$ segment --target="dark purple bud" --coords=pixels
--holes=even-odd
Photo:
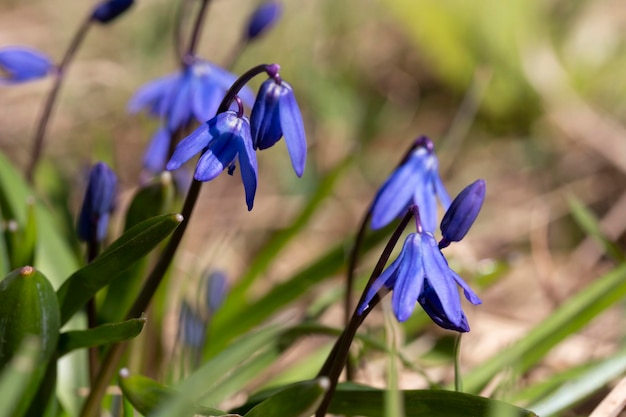
[[[109,0],[103,2],[96,6],[92,14],[92,20],[94,20],[104,24],[108,23],[112,21],[122,14],[132,6],[134,2],[133,0]]]
[[[77,224],[77,233],[80,240],[90,242],[100,242],[105,239],[110,213],[114,210],[115,197],[117,185],[117,178],[114,172],[103,162],[99,162],[91,170],[89,177],[87,189]]]
[[[263,34],[273,27],[279,19],[282,13],[282,7],[280,3],[276,1],[269,1],[260,5],[251,16],[247,26],[246,35],[248,41],[255,39]]]
[[[481,179],[469,185],[455,198],[446,212],[441,223],[441,229],[443,238],[439,245],[440,248],[446,247],[452,242],[460,241],[466,234],[474,222],[480,211],[485,197],[486,188],[485,181]]]

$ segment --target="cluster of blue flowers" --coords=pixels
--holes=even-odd
[[[303,174],[306,161],[306,140],[302,117],[291,86],[281,78],[279,73],[280,67],[276,64],[264,66],[269,77],[261,86],[253,106],[250,119],[244,116],[242,100],[236,96],[234,101],[238,108],[220,113],[202,125],[178,144],[166,166],[167,170],[176,170],[197,154],[201,154],[196,165],[194,177],[197,181],[209,181],[215,178],[226,168],[231,176],[235,169],[235,160],[238,160],[242,179],[245,191],[248,210],[252,209],[257,186],[258,171],[255,150],[262,150],[273,146],[280,138],[284,137],[294,170],[299,177]]]
[[[462,309],[458,286],[462,287],[466,299],[473,304],[480,304],[481,300],[458,274],[450,268],[441,250],[453,242],[461,241],[475,220],[483,204],[486,189],[484,180],[478,180],[466,187],[452,202],[438,174],[438,163],[433,144],[427,137],[421,137],[416,142],[414,148],[379,190],[371,209],[373,229],[383,227],[408,210],[414,214],[416,223],[416,233],[409,234],[399,255],[370,286],[358,311],[360,315],[367,310],[372,300],[379,292],[392,290],[392,307],[395,315],[400,322],[409,319],[417,301],[435,323],[443,328],[463,332],[469,331],[468,321]],[[437,199],[446,211],[440,227],[443,238],[438,243],[434,236],[437,216]]]

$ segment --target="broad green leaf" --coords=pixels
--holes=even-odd
[[[106,324],[91,329],[83,330],[77,330],[61,333],[59,341],[59,356],[63,356],[73,350],[78,349],[105,345],[134,338],[141,332],[147,320],[143,317],[136,319],[131,319],[123,322]]]
[[[69,277],[57,292],[61,308],[62,323],[64,323],[92,297],[101,289],[120,276],[132,265],[151,251],[155,246],[169,235],[182,221],[182,217],[177,214],[159,216],[145,221],[130,229],[114,242],[99,256],[93,262],[79,270]]]
[[[533,412],[499,401],[473,395],[451,391],[437,390],[405,390],[399,391],[404,402],[405,417],[493,417],[493,410],[500,412],[499,417],[537,417]],[[338,385],[331,402],[328,412],[337,415],[355,415],[367,417],[386,417],[384,410],[384,401],[385,391],[351,383],[343,383]],[[247,404],[233,411],[241,414],[275,394],[277,390],[273,389],[252,396]]]
[[[511,367],[517,372],[523,372],[542,359],[547,352],[564,339],[580,330],[593,319],[626,296],[626,264],[623,264],[593,282],[566,301],[522,338],[507,348],[487,360],[465,375],[463,381],[465,391],[475,394],[497,374]]]
[[[244,415],[246,417],[308,417],[312,415],[318,407],[330,385],[328,378],[323,377],[318,379],[293,384],[273,395],[257,405]]]
[[[53,288],[44,275],[32,267],[26,266],[10,273],[0,283],[0,370],[14,356],[19,352],[24,340],[32,335],[36,336],[41,348],[40,353],[37,359],[38,364],[35,368],[26,390],[22,396],[22,401],[14,412],[14,416],[22,416],[27,410],[40,388],[48,367],[48,363],[52,360],[57,347],[60,325],[60,317],[58,301]],[[55,381],[48,381],[53,386]]]
[[[143,415],[149,415],[157,410],[159,406],[175,400],[180,402],[186,409],[197,415],[208,416],[218,416],[226,414],[225,412],[215,409],[202,406],[194,403],[187,399],[179,392],[171,388],[165,386],[147,377],[139,375],[131,375],[127,368],[120,370],[119,383],[120,387],[126,399],[128,399],[136,410]]]
[[[41,352],[41,344],[39,338],[35,336],[28,336],[23,340],[21,345],[14,357],[2,368],[4,370],[0,374],[0,417],[14,417],[20,401],[26,397],[24,395],[31,380],[35,375],[35,370],[39,364]]]
[[[491,417],[493,408],[497,408],[501,416],[529,417],[536,416],[533,412],[498,401],[458,392],[438,390],[405,390],[400,392],[404,402],[405,417]],[[329,408],[329,413],[343,415],[356,415],[368,417],[385,417],[383,405],[384,390],[356,388],[351,384],[339,384]]]
[[[571,212],[575,220],[585,233],[597,241],[606,254],[616,261],[622,262],[626,259],[626,254],[602,232],[599,222],[595,215],[576,197],[573,195],[568,195],[568,204]]]
[[[174,192],[170,173],[165,172],[150,183],[139,189],[133,198],[126,214],[124,229],[126,231],[143,221],[165,213],[171,205]],[[148,261],[147,256],[134,264],[126,271],[124,279],[114,280],[109,284],[103,303],[98,309],[99,319],[103,322],[118,322],[124,319],[124,315],[130,308],[140,289]]]

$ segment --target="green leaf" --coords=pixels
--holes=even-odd
[[[465,375],[463,380],[464,388],[467,392],[475,393],[479,391],[498,373],[512,366],[518,372],[523,372],[542,359],[547,352],[564,339],[580,330],[598,315],[626,296],[626,264],[622,264],[617,268],[597,279],[570,298],[518,341],[487,360]]]
[[[623,262],[626,260],[626,256],[622,250],[606,236],[602,230],[598,220],[594,214],[577,198],[573,195],[569,195],[567,200],[571,212],[575,220],[585,233],[597,241],[600,246],[607,255],[618,262]]]
[[[212,356],[226,346],[235,337],[260,324],[274,313],[289,304],[294,302],[304,295],[315,285],[339,272],[345,263],[346,249],[347,245],[351,244],[351,238],[336,246],[312,264],[283,283],[276,286],[258,300],[248,305],[245,310],[230,318],[221,314],[223,310],[218,310],[214,318],[210,337],[211,343],[207,344],[207,356]],[[369,234],[364,241],[362,248],[363,254],[370,250],[389,235],[390,227]]]
[[[23,339],[22,343],[14,357],[7,363],[0,375],[0,409],[0,417],[14,417],[18,405],[22,399],[30,382],[35,376],[37,372],[34,372],[39,364],[39,360],[41,353],[41,343],[38,337],[29,335]]]
[[[531,407],[539,414],[543,416],[548,416],[564,410],[581,401],[595,392],[599,390],[613,380],[620,377],[626,369],[626,352],[622,351],[617,355],[609,359],[597,363],[592,366],[586,365],[585,372],[578,375],[565,381],[560,388],[547,397],[536,403]]]
[[[0,283],[0,370],[15,355],[19,352],[24,340],[31,335],[35,335],[40,343],[41,351],[30,381],[20,403],[15,411],[13,416],[20,416],[24,414],[36,394],[45,375],[48,364],[56,351],[60,326],[60,316],[58,302],[53,288],[45,276],[29,265],[9,273]]]
[[[139,375],[131,375],[127,368],[120,370],[119,385],[126,399],[128,399],[136,410],[143,415],[148,415],[154,412],[162,405],[175,400],[183,404],[186,409],[198,415],[207,416],[219,416],[227,413],[216,409],[206,407],[193,403],[187,399],[179,392],[171,388],[164,386],[153,380],[147,377]]]
[[[110,283],[103,302],[98,309],[98,315],[101,322],[117,322],[124,319],[124,315],[130,308],[140,290],[142,282],[148,261],[147,257],[137,262],[126,271],[124,279],[115,280]],[[145,186],[139,189],[133,198],[126,215],[125,226],[126,231],[143,221],[162,214],[170,207],[174,192],[170,173],[165,172]]]
[[[526,417],[537,416],[532,412],[503,402],[459,392],[438,390],[405,390],[399,392],[404,401],[405,417],[489,417],[497,415],[499,417]],[[329,413],[340,415],[356,415],[368,417],[385,417],[383,402],[385,391],[351,384],[339,384],[329,407]],[[494,410],[498,410],[498,414],[494,414]]]
[[[244,417],[308,417],[312,415],[318,407],[331,384],[327,378],[323,377],[318,379],[293,384],[273,395],[250,410]]]
[[[101,289],[120,276],[132,265],[151,251],[157,244],[168,236],[182,221],[182,216],[175,214],[158,216],[145,221],[130,229],[114,242],[99,256],[90,264],[80,269],[68,278],[57,292],[61,308],[62,323],[64,323],[92,297]]]
[[[37,238],[37,229],[35,213],[35,206],[31,197],[26,203],[26,223],[22,225],[13,219],[7,220],[6,233],[7,252],[11,269],[18,268],[27,265],[33,265],[35,256],[35,250]]]
[[[78,349],[105,345],[131,339],[137,336],[142,330],[146,321],[145,317],[133,319],[117,323],[105,324],[91,329],[70,331],[61,334],[59,341],[59,356],[63,356],[73,350]]]

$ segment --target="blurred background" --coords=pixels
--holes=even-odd
[[[283,78],[292,84],[305,119],[310,153],[303,179],[295,178],[284,145],[259,155],[259,186],[253,212],[247,213],[239,177],[222,176],[205,186],[174,275],[182,278],[169,281],[172,310],[181,297],[192,297],[198,272],[208,267],[223,270],[234,283],[271,234],[288,227],[320,185],[331,185],[318,209],[255,284],[251,293],[257,296],[353,234],[376,191],[417,136],[428,135],[435,143],[445,184],[452,196],[478,177],[487,181],[487,198],[477,222],[466,239],[445,251],[453,267],[474,286],[484,305],[465,307],[472,330],[463,340],[462,367],[470,369],[517,340],[571,296],[615,265],[584,231],[571,213],[574,199],[591,210],[607,236],[623,248],[626,240],[626,8],[622,0],[472,0],[305,0],[284,2],[284,16],[272,31],[246,49],[232,68],[237,74],[258,63],[281,63]],[[86,168],[95,160],[107,160],[122,178],[122,207],[140,182],[142,154],[158,122],[141,115],[128,115],[125,110],[128,99],[141,84],[176,70],[172,32],[178,1],[142,0],[125,16],[108,27],[93,27],[70,70],[47,135],[44,165],[40,171],[37,186],[54,198],[64,194],[69,213],[76,213],[83,194]],[[81,20],[94,5],[88,1],[0,0],[0,45],[30,45],[59,60]],[[623,343],[624,305],[606,312],[552,350],[532,371],[509,384],[522,386],[563,370],[614,354]],[[51,84],[49,80],[0,89],[0,147],[18,166],[25,167],[36,120]],[[245,0],[213,0],[198,55],[219,64],[227,61],[256,2]],[[294,304],[284,319],[304,314],[302,306],[325,295],[341,292],[341,271]],[[338,301],[321,319],[340,328],[342,314]],[[418,374],[408,372],[399,379],[403,388],[426,386]],[[379,248],[364,259],[358,273],[367,277],[378,256]],[[359,377],[377,382],[378,371],[365,364]],[[435,340],[443,332],[430,325],[422,341]],[[439,377],[449,381],[453,372],[448,362]],[[67,184],[65,190],[54,190],[58,178]]]

